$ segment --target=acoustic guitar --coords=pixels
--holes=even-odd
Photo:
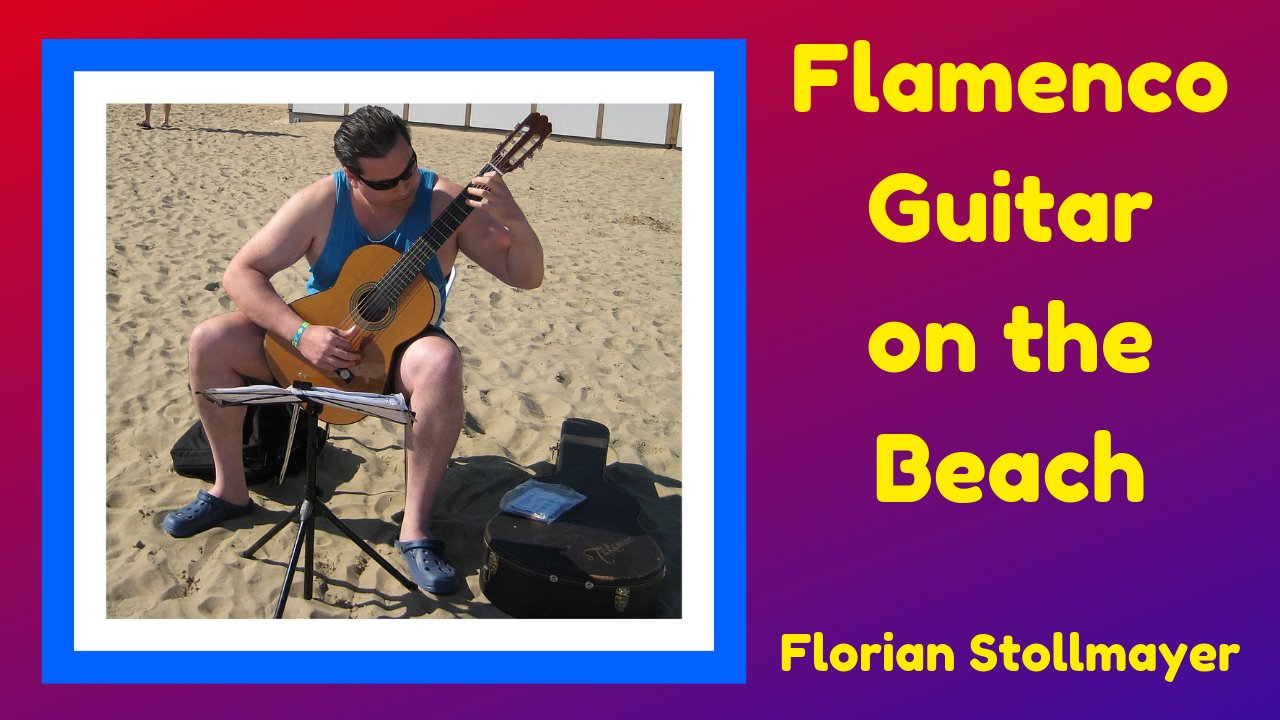
[[[466,202],[472,196],[464,189],[403,254],[389,247],[371,245],[355,250],[345,262],[332,288],[293,301],[290,305],[308,324],[357,329],[350,342],[362,357],[356,367],[325,371],[314,366],[286,339],[267,332],[264,342],[267,361],[276,381],[285,386],[301,380],[315,386],[358,392],[382,393],[386,385],[395,348],[419,335],[435,318],[442,303],[438,290],[421,272],[474,209]],[[476,176],[495,170],[503,175],[523,166],[551,133],[552,125],[544,115],[531,113],[497,145],[490,160]],[[342,426],[359,420],[366,414],[353,410],[326,405],[318,417],[329,423]]]

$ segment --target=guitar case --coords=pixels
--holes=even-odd
[[[656,542],[641,528],[639,502],[603,480],[610,432],[602,423],[571,417],[563,422],[556,473],[539,481],[566,485],[587,497],[550,524],[503,512],[489,519],[484,532],[485,562],[480,572],[481,590],[494,606],[517,618],[650,618],[655,612],[659,588],[665,575],[665,560]]]

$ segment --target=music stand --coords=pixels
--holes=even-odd
[[[302,502],[250,547],[240,553],[241,557],[253,558],[254,553],[295,519],[299,519],[299,531],[294,543],[273,617],[281,619],[301,553],[305,545],[304,584],[303,598],[312,600],[314,575],[313,560],[315,522],[317,514],[326,518],[367,555],[374,560],[411,592],[418,592],[418,586],[406,577],[340,520],[324,502],[317,484],[317,461],[322,442],[318,428],[318,417],[325,404],[331,404],[363,411],[404,424],[412,421],[412,414],[404,405],[403,395],[389,396],[347,392],[322,388],[314,388],[308,383],[296,382],[292,387],[256,386],[201,391],[204,396],[219,405],[240,405],[274,403],[295,403],[289,449],[300,420],[306,436],[306,457],[307,475]]]

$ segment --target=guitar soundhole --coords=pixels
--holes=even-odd
[[[378,330],[388,326],[395,317],[396,305],[394,299],[387,298],[377,288],[377,283],[369,283],[359,288],[352,296],[351,309],[351,315],[364,330]]]

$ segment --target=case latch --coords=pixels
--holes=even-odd
[[[487,564],[480,569],[485,577],[481,578],[487,583],[496,575],[499,563],[499,558],[495,552],[490,550]]]

